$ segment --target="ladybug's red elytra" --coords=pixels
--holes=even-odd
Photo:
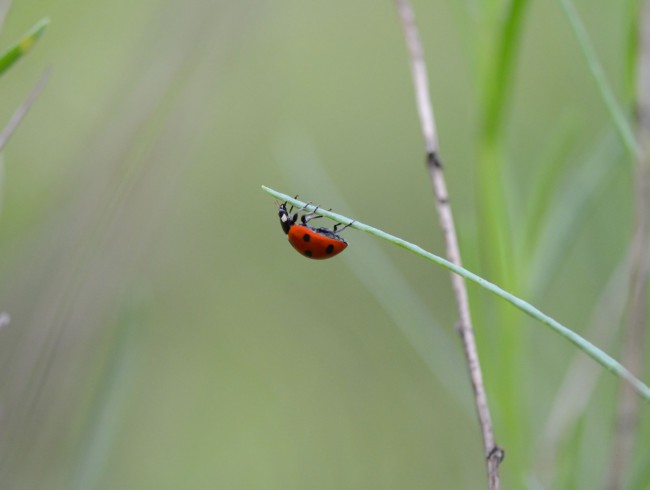
[[[309,220],[320,218],[321,216],[316,215],[315,210],[310,213],[304,214],[300,217],[301,224],[296,224],[299,216],[299,211],[292,215],[293,205],[287,210],[287,202],[279,205],[279,217],[283,231],[287,234],[289,243],[302,255],[312,259],[320,260],[330,258],[342,252],[348,245],[346,241],[338,234],[353,223],[351,223],[338,230],[336,228],[342,224],[334,225],[333,229],[323,228],[314,228],[308,225]],[[305,209],[307,205],[300,210]]]

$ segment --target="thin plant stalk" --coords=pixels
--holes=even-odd
[[[10,138],[12,136],[23,119],[44,88],[51,74],[51,69],[47,68],[38,82],[22,104],[18,107],[5,127],[0,134],[0,151],[2,151]]]
[[[634,133],[624,113],[617,102],[612,90],[608,82],[601,64],[596,55],[586,29],[579,16],[571,0],[560,0],[563,8],[587,62],[588,67],[596,84],[597,88],[613,122],[615,128],[627,152],[634,158],[639,158],[639,150],[634,135]]]
[[[436,200],[439,222],[444,238],[447,256],[452,264],[461,266],[461,257],[450,204],[441,160],[433,110],[429,93],[427,72],[423,51],[412,8],[408,0],[395,0],[404,32],[409,55],[418,111],[424,140],[427,165]],[[456,299],[459,318],[457,327],[463,346],[469,372],[485,452],[489,490],[496,490],[500,488],[499,466],[503,458],[503,450],[496,445],[491,417],[473,329],[466,286],[463,277],[451,273],[452,288]]]
[[[481,245],[479,252],[480,273],[511,290],[519,290],[517,265],[520,261],[516,250],[513,245],[513,229],[506,185],[506,123],[510,113],[519,49],[529,0],[507,0],[499,3],[499,14],[494,16],[494,43],[487,43],[486,55],[482,61],[481,93],[479,97],[480,117],[477,139],[476,183],[477,221]],[[500,303],[493,308],[482,308],[483,318],[488,319],[500,346],[509,346],[505,348],[491,349],[492,375],[488,384],[492,395],[500,402],[496,421],[502,429],[501,437],[508,441],[512,450],[509,456],[509,468],[520,473],[525,462],[523,449],[526,443],[529,426],[525,422],[521,395],[522,390],[520,369],[516,368],[525,362],[523,330],[515,328],[516,320],[513,310]]]
[[[13,3],[12,0],[0,0],[0,29],[1,31],[4,26],[5,21]]]

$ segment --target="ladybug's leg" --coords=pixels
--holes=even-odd
[[[340,229],[336,229],[339,228],[337,227],[343,224],[341,223],[337,223],[339,224],[334,225],[333,229],[334,233],[339,233],[341,232],[357,221],[355,220],[353,220],[353,221],[348,224],[347,224]]]
[[[290,207],[288,211],[288,212],[290,215],[294,207],[293,205],[290,205]],[[298,195],[294,196],[294,199],[297,199],[298,197]],[[285,205],[285,209],[287,204],[286,200],[284,204]]]
[[[311,201],[307,203],[303,206],[303,207],[299,209],[299,211],[303,211],[304,210],[313,203]]]
[[[314,219],[318,219],[323,217],[324,216],[309,214],[311,215],[304,215],[302,218],[302,220],[303,224],[307,224],[310,221]]]
[[[295,214],[291,215],[292,212],[294,207],[292,204],[290,208],[289,207],[288,213],[291,217],[291,223],[294,224],[297,222],[298,218],[299,212],[303,210],[308,206],[312,204],[313,203],[309,202],[307,204],[298,210]],[[297,197],[298,196],[294,197],[297,198]]]
[[[303,225],[307,225],[308,222],[313,219],[320,218],[321,218],[321,216],[317,216],[316,213],[319,208],[319,206],[317,206],[313,211],[309,213],[302,216],[301,220],[303,224]]]
[[[319,206],[317,206],[315,210],[310,213],[306,214],[308,215],[303,216],[303,223],[305,224],[311,220],[314,219],[320,218],[324,217],[319,215],[318,216],[314,216],[319,208]],[[333,209],[329,208],[328,211],[330,211]]]

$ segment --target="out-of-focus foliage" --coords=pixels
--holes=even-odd
[[[442,253],[422,148],[402,34],[391,2],[350,2],[159,0],[96,2],[63,0],[15,3],[0,42],[8,46],[33,19],[48,15],[52,20],[46,40],[1,81],[0,120],[6,120],[47,63],[55,67],[51,81],[6,150],[0,222],[0,310],[11,314],[11,323],[0,330],[0,478],[2,488],[97,489],[275,489],[480,488],[485,482],[481,445],[454,328],[455,314],[447,273],[348,229],[349,249],[332,261],[308,261],[293,252],[279,226],[275,204],[258,187],[263,183],[357,218]],[[504,165],[517,293],[585,335],[604,287],[623,257],[630,234],[630,169],[558,2],[533,2],[529,7],[516,70]],[[492,322],[495,299],[472,289],[475,323],[488,390],[499,386],[504,352],[515,349],[523,363],[507,368],[522,390],[491,397],[498,441],[508,452],[502,474],[512,489],[553,474],[568,487],[594,488],[602,478],[617,383],[603,375],[579,425],[571,427],[551,468],[538,467],[541,433],[574,349],[516,312],[512,327],[523,331],[516,346],[501,341]],[[483,90],[475,59],[482,32],[470,2],[414,2],[424,43],[446,170],[466,267],[476,270],[481,244],[474,194],[478,109]],[[625,14],[614,1],[577,4],[616,94],[624,85]],[[515,398],[525,437],[511,435],[502,396]],[[637,468],[650,456],[640,450]],[[600,345],[616,355],[616,343]]]

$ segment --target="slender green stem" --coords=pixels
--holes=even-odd
[[[499,35],[494,52],[489,58],[486,66],[484,106],[482,111],[477,172],[479,176],[477,180],[481,220],[481,235],[487,239],[482,272],[501,279],[506,286],[511,287],[515,282],[512,264],[512,247],[510,242],[512,235],[507,217],[505,193],[503,184],[504,144],[503,129],[512,97],[513,92],[512,88],[521,34],[528,0],[510,0],[502,22],[498,26]]]
[[[519,278],[517,274],[518,264],[517,250],[513,246],[513,224],[508,211],[506,128],[514,94],[518,57],[522,45],[521,38],[524,28],[529,0],[506,0],[500,2],[489,23],[489,37],[484,44],[482,64],[483,75],[479,101],[481,108],[479,131],[477,140],[476,185],[478,232],[481,237],[478,270],[510,290],[516,290]],[[489,324],[497,333],[499,345],[512,346],[506,349],[496,349],[493,343],[489,344],[488,354],[493,360],[493,375],[488,378],[488,388],[499,401],[500,410],[496,412],[496,424],[502,427],[510,446],[516,448],[524,447],[529,436],[521,406],[521,399],[515,396],[522,388],[522,378],[514,367],[524,362],[524,348],[524,331],[513,327],[516,321],[516,312],[504,303],[497,303],[494,308],[482,308],[484,322]],[[516,450],[509,453],[510,467],[518,471],[525,467],[523,451]]]
[[[619,106],[608,83],[603,69],[596,55],[588,35],[587,31],[578,14],[571,0],[560,0],[560,1],[577,39],[581,49],[586,59],[588,67],[595,81],[602,98],[613,122],[617,132],[630,156],[636,160],[640,153],[637,146],[633,131],[624,113]]]
[[[38,22],[18,41],[4,52],[0,57],[0,76],[28,52],[29,52],[35,43],[45,31],[50,22],[50,18],[44,18]]]
[[[512,84],[517,52],[520,45],[519,39],[524,20],[524,14],[529,0],[511,0],[505,21],[501,27],[501,33],[494,59],[489,65],[487,80],[488,91],[486,99],[486,106],[483,116],[483,124],[482,131],[485,139],[492,141],[500,139],[502,127],[512,94]]]
[[[571,342],[601,365],[629,383],[641,397],[650,403],[650,388],[634,376],[617,361],[600,349],[582,337],[530,304],[462,267],[456,265],[443,258],[429,252],[416,245],[378,229],[333,212],[318,208],[317,214],[343,224],[351,224],[351,227],[378,237],[405,249],[430,261],[436,263],[493,293],[550,328]],[[285,201],[308,212],[315,211],[316,207],[262,185],[262,189],[279,200]]]

